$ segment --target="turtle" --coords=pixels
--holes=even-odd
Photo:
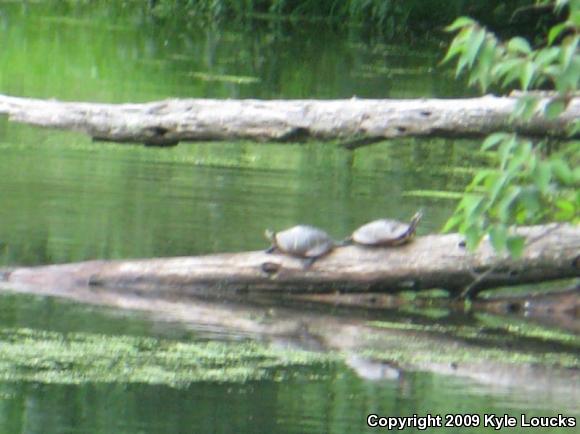
[[[401,245],[409,241],[413,238],[417,226],[422,217],[422,212],[420,211],[413,215],[409,223],[405,223],[390,219],[381,219],[370,222],[360,227],[353,232],[351,236],[344,241],[343,244],[356,244],[368,246],[396,246]]]
[[[292,256],[306,259],[305,268],[309,268],[317,259],[327,254],[336,247],[336,243],[324,230],[308,225],[298,225],[279,232],[275,232],[269,229],[265,231],[265,236],[270,240],[272,244],[266,251],[266,253],[272,253],[278,251]]]

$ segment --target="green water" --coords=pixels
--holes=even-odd
[[[486,163],[475,151],[478,144],[470,141],[406,140],[386,142],[351,153],[333,144],[288,145],[241,143],[183,143],[171,150],[96,143],[79,134],[45,130],[14,124],[0,120],[0,265],[9,266],[72,262],[89,259],[171,256],[266,248],[263,231],[307,222],[324,228],[340,239],[361,223],[384,215],[407,220],[419,207],[426,212],[418,233],[438,232],[456,203],[432,193],[461,191],[474,168]],[[462,413],[479,414],[579,415],[577,393],[492,387],[476,381],[414,371],[395,379],[369,380],[338,355],[278,351],[276,342],[256,340],[191,324],[168,323],[152,317],[27,296],[1,295],[0,306],[0,433],[183,432],[366,432],[366,415],[397,416]],[[171,97],[268,98],[418,97],[462,95],[464,87],[436,66],[442,53],[429,44],[391,45],[340,34],[322,25],[263,23],[256,25],[196,26],[194,19],[157,22],[128,2],[39,2],[0,2],[0,93],[18,96],[106,102],[139,102]],[[192,375],[192,358],[170,365],[129,362],[118,370],[121,359],[144,343],[172,348],[181,343],[192,353],[211,343],[232,354],[226,366],[220,357],[198,365],[200,375]],[[90,344],[91,357],[116,369],[87,369],[82,358],[51,357],[56,341],[77,349],[73,335]],[[538,339],[538,351],[551,350],[552,344]],[[463,428],[438,428],[436,432],[464,432]],[[179,382],[167,380],[167,371],[179,376]],[[247,344],[261,361],[247,355]],[[1,352],[14,343],[10,355]],[[206,375],[220,371],[221,379]],[[564,352],[573,356],[573,344]]]
[[[521,426],[521,417],[556,416],[579,417],[577,389],[555,384],[549,389],[536,387],[532,378],[529,385],[516,387],[414,371],[404,372],[397,376],[377,374],[376,367],[353,362],[354,356],[306,351],[286,346],[278,339],[255,341],[168,322],[151,321],[146,315],[105,309],[38,297],[4,296],[0,298],[0,344],[4,352],[0,354],[0,432],[87,433],[113,432],[142,433],[190,432],[367,433],[366,420],[369,413],[384,416],[441,416],[444,423],[452,415],[475,415],[481,418],[474,432],[490,432],[492,428],[484,426],[484,416],[508,414],[519,422],[512,432],[529,432]],[[448,427],[434,430],[444,432],[464,432],[466,428]],[[568,429],[550,429],[543,432],[575,432]]]
[[[72,262],[85,259],[169,256],[265,248],[264,228],[281,229],[301,222],[322,226],[337,238],[343,238],[360,224],[385,215],[407,220],[421,206],[427,213],[419,233],[438,231],[454,207],[455,201],[429,199],[416,194],[445,191],[461,191],[479,160],[471,157],[478,144],[470,142],[400,140],[387,142],[352,153],[333,144],[281,145],[242,143],[210,143],[184,144],[169,150],[96,143],[81,135],[41,130],[0,120],[0,186],[2,190],[0,265]],[[94,6],[68,7],[61,2],[43,2],[26,7],[10,2],[3,4],[0,16],[0,92],[12,95],[103,102],[140,102],[171,97],[262,98],[416,97],[460,94],[462,85],[451,80],[448,72],[437,68],[440,52],[428,46],[371,45],[310,26],[298,25],[289,29],[269,28],[268,24],[239,30],[186,27],[184,23],[155,23],[138,8]],[[255,81],[236,83],[237,77],[254,77]]]

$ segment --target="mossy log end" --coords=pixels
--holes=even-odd
[[[475,252],[468,252],[459,234],[422,236],[407,245],[391,248],[368,248],[356,246],[340,247],[316,262],[309,268],[305,268],[303,260],[276,253],[250,252],[219,254],[205,256],[114,261],[101,261],[17,269],[6,274],[4,279],[9,286],[23,284],[62,287],[69,285],[97,288],[112,288],[153,295],[203,295],[224,293],[269,292],[281,291],[294,293],[349,292],[390,292],[439,288],[458,293],[471,286],[477,291],[482,289],[580,276],[580,228],[572,225],[556,224],[518,228],[517,232],[529,241],[521,258],[514,259],[496,254],[488,241],[484,240]]]
[[[515,121],[510,118],[517,101],[516,97],[498,97],[490,95],[477,98],[449,99],[361,99],[355,98],[344,100],[234,100],[178,99],[138,104],[110,104],[71,102],[13,97],[0,94],[0,114],[7,115],[11,121],[44,127],[78,131],[98,140],[126,143],[140,143],[157,146],[172,146],[184,141],[248,140],[278,142],[299,142],[307,140],[337,140],[347,147],[354,148],[388,139],[415,136],[446,137],[461,137],[482,136],[499,131],[513,131],[532,136],[549,136],[567,139],[567,127],[580,117],[580,98],[573,98],[564,113],[551,121],[539,114],[527,122]],[[540,108],[549,102],[550,98],[542,98]]]

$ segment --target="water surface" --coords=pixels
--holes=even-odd
[[[92,259],[186,255],[264,248],[264,228],[281,229],[301,222],[321,226],[340,239],[362,223],[385,216],[407,220],[419,208],[424,208],[427,214],[418,232],[427,233],[439,230],[456,203],[452,200],[432,200],[412,194],[428,191],[461,191],[474,168],[484,162],[473,155],[476,142],[410,139],[386,142],[351,153],[335,144],[279,145],[243,143],[184,143],[170,150],[93,142],[79,134],[41,130],[0,120],[0,187],[3,192],[0,262],[5,265],[55,263]],[[11,95],[102,102],[141,102],[172,97],[273,98],[417,97],[456,95],[464,88],[450,78],[448,71],[437,68],[441,50],[426,43],[406,47],[350,40],[328,28],[321,32],[318,24],[272,29],[266,22],[249,28],[196,26],[189,22],[156,22],[140,9],[98,5],[64,6],[55,1],[25,6],[11,2],[1,2],[0,33],[4,48],[0,54],[0,92]]]
[[[452,199],[435,199],[429,192],[460,192],[475,168],[485,164],[475,142],[413,139],[386,142],[352,152],[331,144],[184,143],[171,149],[96,143],[79,134],[37,129],[0,120],[0,264],[4,266],[48,264],[97,259],[172,256],[266,248],[264,228],[280,229],[299,223],[319,225],[340,239],[362,223],[383,216],[407,219],[420,207],[426,212],[418,233],[437,232],[456,205]],[[442,52],[430,43],[380,43],[338,33],[325,25],[275,24],[204,26],[192,20],[157,21],[129,2],[87,2],[75,7],[67,2],[0,2],[0,93],[18,96],[104,102],[139,102],[174,97],[259,98],[441,97],[462,95],[463,86],[437,67]],[[349,432],[364,432],[367,414],[410,416],[432,414],[475,413],[555,415],[580,415],[573,396],[483,386],[476,382],[423,372],[408,372],[402,378],[373,381],[364,378],[341,359],[276,367],[277,374],[248,380],[198,381],[180,385],[131,380],[131,376],[114,380],[83,379],[81,370],[71,383],[58,376],[58,365],[46,368],[54,377],[26,381],[22,372],[0,382],[0,432],[96,432]],[[57,333],[65,343],[69,332],[122,340],[141,336],[164,344],[218,342],[235,347],[240,336],[213,334],[144,317],[49,299],[4,295],[0,297],[0,327],[8,337],[13,331]],[[0,353],[0,362],[10,366],[8,355]],[[437,431],[464,432],[459,428]],[[62,371],[76,371],[66,364]]]
[[[518,418],[518,425],[512,432],[529,432],[521,426],[521,417],[555,416],[580,417],[577,388],[554,386],[553,390],[539,389],[532,384],[517,387],[429,373],[413,371],[396,374],[353,355],[348,356],[317,354],[287,357],[281,340],[263,340],[257,346],[268,349],[259,359],[238,350],[252,341],[234,335],[207,333],[178,324],[153,321],[143,314],[123,312],[37,297],[3,295],[0,299],[0,343],[4,349],[13,344],[9,336],[27,336],[28,346],[42,345],[42,335],[46,341],[45,350],[36,355],[44,369],[35,371],[15,370],[9,361],[19,359],[13,351],[0,357],[0,377],[4,378],[7,369],[13,369],[15,379],[34,375],[36,380],[0,381],[0,432],[86,433],[107,432],[212,432],[347,433],[369,432],[365,422],[369,414],[384,416],[441,416],[443,421],[454,415],[473,415],[482,418],[470,431],[488,432],[483,419],[486,415],[507,415]],[[183,382],[188,374],[177,367],[175,382],[162,379],[172,377],[150,359],[168,346],[222,345],[229,362],[220,369],[221,380],[212,379],[211,363],[222,363],[204,351],[196,360],[183,360],[208,378]],[[57,341],[64,343],[61,351],[68,351],[80,342],[94,342],[86,349],[108,364],[102,372],[85,367],[100,364],[102,360],[84,361],[82,353],[66,362],[66,357],[49,355]],[[281,361],[254,372],[251,366],[264,365],[264,360],[277,354]],[[466,428],[436,428],[443,432],[464,432]],[[566,429],[550,429],[543,432],[572,432]],[[135,360],[127,365],[128,355]],[[148,365],[151,376],[144,375]],[[22,360],[30,366],[33,360]]]

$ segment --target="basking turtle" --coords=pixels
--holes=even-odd
[[[266,253],[271,253],[277,250],[292,256],[308,259],[307,260],[304,267],[309,268],[316,260],[330,252],[336,245],[333,239],[323,230],[307,225],[298,225],[277,233],[271,230],[266,230],[265,235],[272,243],[271,247],[266,250]]]
[[[351,236],[344,241],[344,245],[354,243],[367,246],[397,246],[405,243],[411,240],[415,233],[416,228],[422,217],[422,212],[418,211],[411,219],[410,223],[403,223],[395,220],[387,219],[381,219],[373,221],[362,226],[355,230]]]

